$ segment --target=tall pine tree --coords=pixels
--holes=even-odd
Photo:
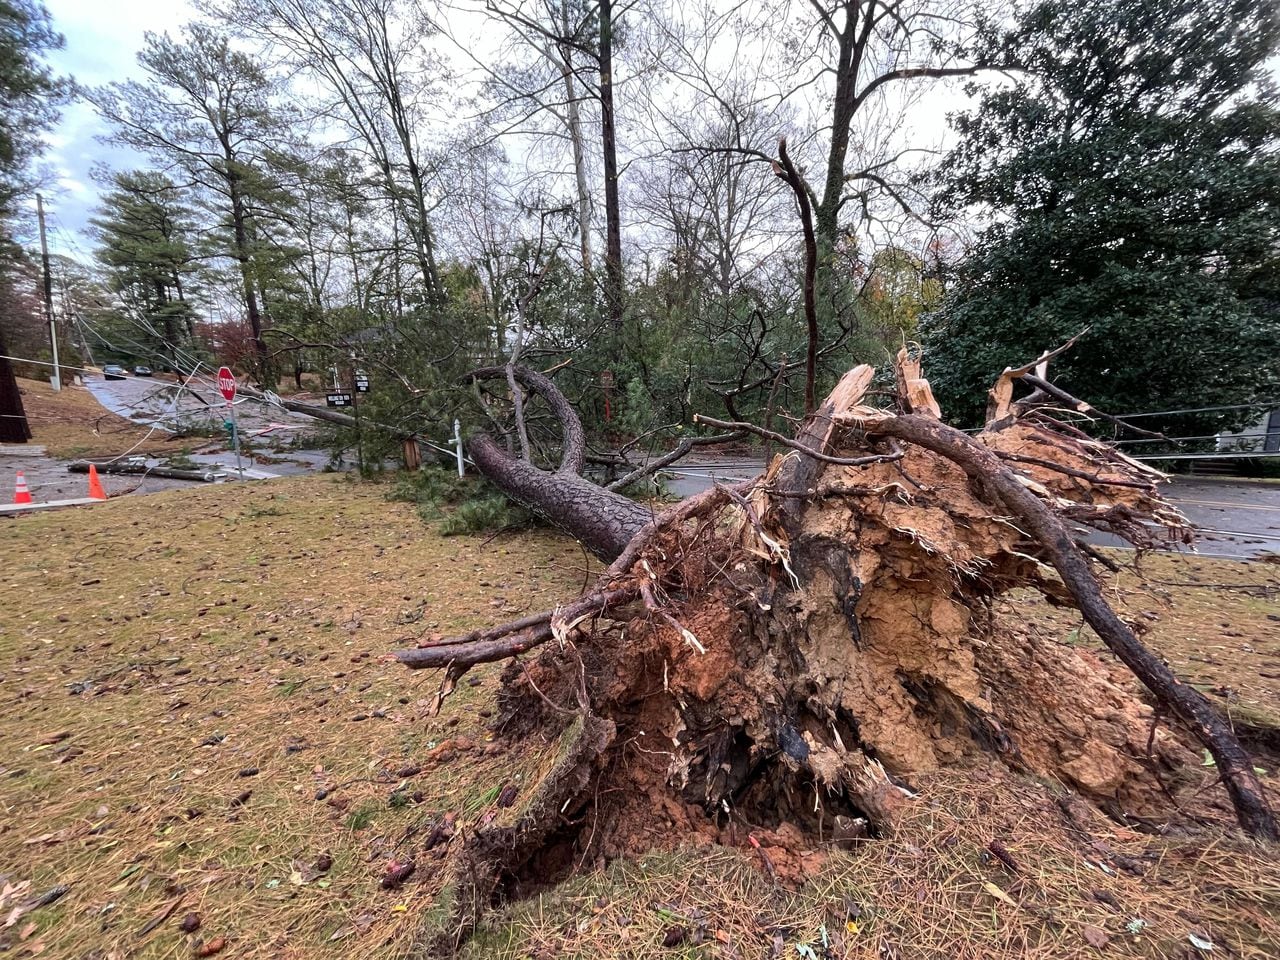
[[[187,297],[195,259],[188,239],[189,213],[176,186],[166,175],[149,172],[124,172],[112,176],[112,188],[104,197],[97,216],[92,220],[98,242],[96,256],[107,272],[109,288],[117,299],[116,307],[141,329],[141,339],[149,341],[170,366],[181,370],[178,354],[190,340],[193,316]]]
[[[52,74],[44,59],[47,51],[62,47],[62,38],[53,30],[48,13],[42,4],[28,0],[0,0],[0,286],[9,282],[13,261],[22,255],[12,242],[10,223],[18,201],[31,190],[31,166],[40,149],[40,135],[57,120],[57,106],[65,94],[66,84]],[[4,317],[0,316],[0,442],[26,442],[31,436],[6,345]]]

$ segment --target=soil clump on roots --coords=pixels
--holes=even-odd
[[[507,664],[494,734],[517,750],[540,740],[554,745],[549,759],[506,819],[483,826],[458,846],[454,873],[465,894],[450,935],[461,937],[489,903],[530,895],[587,867],[659,849],[718,844],[742,849],[778,883],[794,885],[813,875],[829,855],[899,833],[922,789],[940,776],[966,775],[994,785],[1020,775],[1053,784],[1065,805],[1090,804],[1127,828],[1158,833],[1193,817],[1220,829],[1235,817],[1254,836],[1273,837],[1275,826],[1247,755],[1204,699],[1175,680],[1107,606],[1087,561],[1111,562],[1076,540],[1074,523],[1108,530],[1146,549],[1156,537],[1185,539],[1185,521],[1157,496],[1160,475],[1061,423],[1034,398],[1012,402],[1013,370],[995,386],[987,428],[970,437],[942,425],[913,356],[899,356],[897,410],[865,406],[871,368],[853,369],[760,478],[733,487],[719,486],[620,536],[610,530],[609,568],[592,593],[544,615],[398,655],[407,665],[443,667],[442,698],[471,664],[537,651]],[[996,621],[992,603],[1003,593],[1032,585],[1053,602],[1075,606],[1147,688],[1115,678],[1108,662],[1024,625]],[[538,469],[526,464],[492,478],[518,477],[509,491],[540,507],[520,478]],[[1217,759],[1216,769],[1201,765],[1201,746]],[[565,523],[563,503],[543,512]]]

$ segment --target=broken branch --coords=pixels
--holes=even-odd
[[[782,434],[771,431],[747,422],[737,421],[723,421],[699,414],[695,416],[695,422],[702,423],[721,429],[730,429],[752,433],[766,438],[800,452],[805,456],[827,464],[846,466],[864,466],[874,463],[895,461],[901,459],[904,454],[900,451],[854,458],[832,456],[813,449],[802,442],[789,438]]]

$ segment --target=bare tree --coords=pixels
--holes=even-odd
[[[431,213],[438,202],[440,186],[436,181],[438,161],[425,146],[423,136],[431,129],[443,102],[442,83],[448,75],[443,62],[432,53],[430,43],[438,28],[419,5],[403,0],[353,0],[339,4],[313,0],[210,0],[208,10],[242,34],[263,41],[284,54],[293,68],[323,85],[321,117],[345,125],[357,145],[379,173],[384,190],[409,234],[427,302],[443,300]]]
[[[190,24],[181,40],[149,33],[138,59],[150,79],[114,84],[88,91],[88,97],[114,128],[112,139],[148,153],[181,183],[197,184],[227,220],[231,238],[228,254],[237,265],[245,309],[262,375],[267,376],[267,348],[263,338],[264,318],[255,271],[256,256],[249,210],[250,198],[264,174],[266,146],[277,133],[270,99],[275,85],[256,61],[232,47],[227,35],[203,24]]]

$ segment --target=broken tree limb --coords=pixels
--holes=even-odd
[[[1016,368],[1008,367],[1001,373],[988,393],[988,403],[985,422],[989,426],[1005,419],[1010,415],[1013,393],[1013,381],[1039,368],[1046,368],[1049,361],[1072,348],[1078,340],[1087,334],[1091,328],[1087,326],[1060,346],[1044,352],[1034,360]]]
[[[1106,602],[1096,579],[1061,520],[1045,502],[1025,487],[998,456],[962,432],[930,418],[908,415],[868,423],[868,432],[917,445],[951,460],[982,486],[1017,519],[1023,523],[1067,587],[1086,620],[1113,653],[1143,682],[1156,698],[1182,720],[1212,754],[1242,826],[1253,837],[1280,840],[1280,831],[1249,757],[1226,721],[1196,689],[1180,682],[1169,668],[1146,648]]]
[[[1093,484],[1131,487],[1141,489],[1154,490],[1154,481],[1102,477],[1098,474],[1093,474],[1042,458],[1002,451],[996,451],[997,455],[1003,460],[1037,466],[1065,475],[1088,481]]]
[[[738,493],[750,487],[754,481],[748,481],[731,488],[717,486],[678,504],[661,513],[633,536],[627,547],[600,576],[593,592],[567,605],[409,650],[398,651],[394,655],[399,662],[414,669],[449,667],[458,672],[480,663],[504,660],[533,648],[552,638],[554,621],[569,623],[594,610],[601,613],[639,598],[647,581],[631,577],[631,567],[658,533],[700,514],[709,513],[729,498],[729,490]]]
[[[87,474],[91,465],[96,467],[97,471],[101,473],[129,475],[147,475],[161,478],[205,482],[212,482],[215,478],[215,472],[211,470],[202,471],[177,469],[158,466],[150,468],[144,464],[116,463],[101,463],[86,461],[78,461],[68,464],[67,469],[70,473]]]
[[[607,485],[605,489],[612,491],[621,491],[636,482],[659,471],[685,457],[697,447],[731,442],[746,436],[742,430],[705,437],[686,437],[672,450],[633,470],[619,479]]]
[[[582,472],[586,454],[586,441],[580,418],[570,402],[548,377],[527,367],[518,365],[511,368],[510,375],[522,385],[538,395],[548,404],[559,421],[563,432],[562,457],[557,472],[577,474]],[[479,380],[508,379],[508,368],[503,366],[474,369],[465,375],[464,379]]]
[[[1100,410],[1091,403],[1086,403],[1055,384],[1031,374],[1025,374],[1022,379],[1041,392],[1066,405],[1077,413],[1096,416],[1126,430],[1153,440],[1163,440],[1173,443],[1166,435],[1152,430],[1144,430],[1139,426],[1135,426],[1128,421]],[[1027,403],[1030,398],[1018,402]]]
[[[811,200],[808,186],[789,157],[786,138],[781,137],[778,144],[779,162],[774,164],[774,173],[788,184],[794,194],[800,215],[805,247],[803,299],[807,330],[805,395],[805,414],[812,414],[816,408],[816,362],[819,336],[816,303],[816,272],[818,255]]]
[[[1064,390],[1039,376],[1028,373],[1023,375],[1021,379],[1043,393],[1067,405],[1069,409],[1079,413],[1096,416],[1146,438],[1173,442],[1165,434],[1146,430],[1138,427],[1120,418],[1102,411],[1084,401],[1073,396]],[[1027,403],[1025,399],[1020,403]]]
[[[746,422],[723,421],[700,414],[695,416],[695,422],[702,423],[722,429],[732,429],[755,434],[798,451],[807,457],[822,463],[843,466],[865,466],[873,463],[888,462],[901,459],[902,453],[898,451],[885,454],[877,454],[853,458],[832,456],[783,435]]]
[[[271,405],[277,405],[287,410],[340,426],[355,428],[358,424],[354,417],[323,407],[285,398],[268,399],[262,392],[245,385],[237,385],[237,393],[254,400]],[[362,419],[360,426],[380,429],[399,437],[412,436],[411,432],[394,428],[384,424]]]
[[[639,594],[639,585],[605,591],[598,591],[560,608],[426,647],[395,651],[394,656],[398,662],[412,669],[448,668],[458,673],[480,663],[504,660],[532,649],[552,638],[556,622],[572,623],[582,617],[589,617],[635,599]]]

